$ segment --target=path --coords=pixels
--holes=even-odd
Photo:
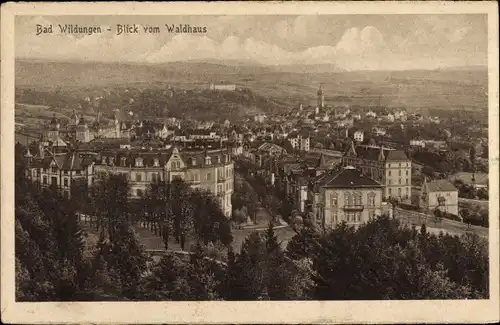
[[[434,232],[442,231],[454,235],[461,235],[469,232],[474,233],[484,238],[488,238],[489,229],[484,227],[470,225],[460,222],[442,218],[438,218],[413,211],[406,210],[399,208],[394,208],[394,217],[402,221],[403,224],[410,225],[420,226],[425,223],[427,228]]]

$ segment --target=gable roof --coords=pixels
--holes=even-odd
[[[434,180],[429,182],[423,183],[427,185],[427,188],[428,192],[446,192],[457,191],[457,190],[454,185],[450,182],[447,180],[444,179],[440,180]]]

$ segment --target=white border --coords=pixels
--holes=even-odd
[[[498,99],[498,11],[496,2],[423,2],[335,2],[287,2],[275,2],[171,3],[10,3],[2,5],[1,10],[1,176],[1,314],[3,322],[10,323],[204,323],[363,323],[472,322],[485,323],[499,320],[499,266],[498,161],[499,120]],[[490,299],[473,301],[413,301],[263,302],[165,302],[15,303],[14,295],[14,197],[14,16],[21,15],[217,15],[225,14],[244,15],[338,14],[437,14],[441,13],[488,13],[489,75],[489,135],[490,229],[489,236],[490,258]]]

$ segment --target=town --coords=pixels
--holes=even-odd
[[[448,241],[471,240],[485,246],[488,238],[488,126],[485,111],[390,108],[376,102],[366,107],[352,103],[348,97],[329,95],[321,83],[309,100],[285,105],[257,96],[250,88],[237,84],[208,81],[202,86],[186,89],[172,86],[144,88],[120,87],[89,91],[84,96],[80,90],[65,93],[21,88],[16,92],[16,184],[24,211],[32,211],[31,200],[39,201],[45,213],[61,215],[66,226],[68,215],[74,215],[77,229],[85,233],[82,250],[92,258],[99,258],[106,241],[129,245],[126,259],[134,259],[137,269],[133,281],[122,273],[112,289],[103,289],[101,281],[84,294],[75,287],[70,299],[112,299],[181,300],[200,299],[309,299],[310,282],[319,271],[341,279],[339,272],[331,274],[324,268],[334,260],[311,260],[310,253],[321,259],[331,234],[343,234],[354,241],[376,240],[377,229],[398,229],[401,237],[429,236],[446,250],[454,248]],[[257,289],[250,283],[242,292],[236,284],[245,276],[255,277],[263,269],[244,258],[259,245],[273,245],[280,258],[265,254],[258,263],[278,263],[282,274],[291,274],[275,293],[267,281]],[[204,279],[190,280],[205,288],[199,293],[180,293],[165,282],[151,290],[151,277],[162,277],[165,268],[175,267],[177,280],[191,267],[193,256],[198,256],[195,273]],[[450,284],[456,297],[476,297],[486,293],[484,272],[476,274],[464,288]],[[350,289],[327,290],[317,283],[315,299],[338,299],[366,297],[366,293]],[[210,275],[217,285],[206,282],[204,268],[222,268],[217,273],[250,265],[249,274],[229,275]],[[251,98],[254,103],[237,114],[224,114],[222,108],[242,98]],[[378,287],[371,298],[396,297]],[[467,270],[465,266],[457,267],[452,281],[459,281]],[[468,256],[485,268],[485,255]],[[104,270],[89,268],[92,280]],[[349,254],[370,254],[357,248]],[[424,254],[434,257],[435,251],[429,248]],[[266,110],[255,108],[255,102],[266,106]],[[202,100],[212,108],[201,110]],[[195,108],[187,113],[186,101]],[[370,231],[371,224],[374,234],[360,235]],[[117,271],[125,266],[114,264]]]

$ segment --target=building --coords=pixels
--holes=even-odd
[[[312,214],[317,225],[326,228],[332,227],[339,223],[344,222],[350,225],[359,225],[368,221],[372,218],[381,214],[383,190],[383,186],[379,183],[364,174],[359,170],[351,166],[347,166],[342,168],[325,173],[313,180],[310,198]]]
[[[259,146],[257,150],[270,156],[278,156],[287,155],[287,151],[282,147],[273,143],[271,143],[267,142]]]
[[[308,135],[297,133],[292,133],[288,135],[288,139],[293,149],[295,150],[308,152],[310,149],[310,138]]]
[[[206,190],[216,196],[222,210],[227,217],[231,217],[232,211],[231,199],[234,183],[234,166],[231,153],[225,149],[206,150],[188,149],[179,150],[176,146],[169,149],[153,150],[108,150],[101,153],[95,164],[95,174],[102,173],[118,173],[125,174],[129,181],[131,191],[129,195],[133,198],[139,198],[145,195],[149,185],[153,182],[160,180],[170,182],[176,179],[181,179],[194,188]]]
[[[354,132],[354,140],[357,142],[363,142],[364,138],[364,132],[362,131],[358,131]]]
[[[384,192],[383,199],[386,200],[390,198],[396,199],[403,202],[407,202],[411,201],[411,161],[402,150],[397,150],[374,146],[356,146],[351,141],[351,146],[344,155],[341,163],[345,166],[353,166],[361,170],[364,174],[380,183],[384,186]]]
[[[437,210],[455,215],[458,215],[458,191],[453,184],[446,180],[437,180],[429,181],[425,178],[421,188],[419,203],[419,207],[433,212]]]
[[[98,112],[95,121],[92,123],[88,123],[82,114],[80,117],[74,110],[72,118],[69,123],[64,126],[61,125],[61,121],[54,116],[51,120],[48,127],[45,132],[45,136],[48,141],[53,142],[57,141],[57,139],[61,139],[67,142],[72,143],[76,142],[85,143],[91,141],[96,138],[120,138],[122,135],[122,128],[120,127],[120,123],[116,114],[114,119],[111,125],[105,124],[100,120],[100,112]]]
[[[237,87],[236,86],[235,84],[216,84],[212,83],[209,85],[209,89],[215,91],[235,91]]]
[[[264,123],[267,118],[268,117],[264,114],[259,114],[254,116],[254,121],[258,123]]]
[[[426,144],[427,143],[423,140],[413,139],[414,140],[410,140],[409,143],[410,146],[417,147],[425,148]]]
[[[62,153],[52,153],[40,143],[39,154],[33,157],[28,149],[25,155],[26,163],[26,174],[27,178],[43,187],[52,187],[60,190],[65,197],[69,198],[71,194],[71,187],[79,181],[88,186],[92,185],[94,173],[94,155],[74,152]]]

